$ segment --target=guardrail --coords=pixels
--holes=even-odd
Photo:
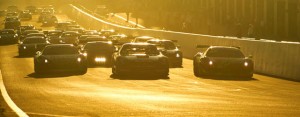
[[[146,35],[168,39],[174,40],[178,40],[178,44],[180,44],[185,58],[192,59],[195,54],[199,51],[196,47],[197,44],[213,45],[234,46],[239,46],[243,52],[247,55],[253,55],[253,59],[255,63],[255,67],[254,68],[257,73],[261,73],[269,75],[281,77],[293,80],[300,80],[300,43],[282,42],[278,42],[267,40],[256,40],[247,38],[243,39],[232,37],[213,36],[207,35],[196,34],[167,31],[161,30],[143,29],[133,28],[119,25],[104,21],[88,13],[73,5],[70,5],[67,13],[69,17],[74,19],[80,24],[87,28],[96,29],[114,29],[119,31],[125,34],[136,36],[141,35]]]

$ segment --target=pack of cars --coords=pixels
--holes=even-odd
[[[30,56],[34,55],[34,69],[36,73],[46,73],[54,71],[55,72],[75,71],[81,74],[86,74],[88,66],[96,66],[100,65],[112,68],[112,74],[117,76],[129,74],[151,74],[166,77],[168,76],[170,67],[182,67],[183,59],[183,53],[175,40],[160,39],[155,37],[147,36],[140,36],[134,37],[121,34],[116,31],[111,29],[107,30],[86,30],[74,22],[70,21],[62,22],[57,22],[57,18],[54,16],[55,11],[53,7],[49,6],[42,8],[39,20],[44,26],[55,26],[56,30],[44,31],[36,30],[35,26],[29,25],[21,26],[20,18],[23,19],[31,19],[31,14],[37,14],[39,9],[34,6],[28,6],[26,11],[21,12],[14,7],[10,8],[8,15],[5,19],[5,29],[0,31],[0,43],[17,43],[19,38],[20,40],[18,47],[19,56]],[[253,75],[253,69],[254,63],[250,57],[246,57],[238,47],[222,46],[199,46],[199,48],[208,48],[203,52],[198,52],[193,59],[193,71],[195,76],[234,76],[251,78]],[[15,17],[15,14],[19,12],[21,13]]]

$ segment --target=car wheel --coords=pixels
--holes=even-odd
[[[200,72],[199,65],[194,61],[193,67],[193,71],[195,76],[198,77],[200,76]]]

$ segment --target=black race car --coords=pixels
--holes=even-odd
[[[36,52],[41,50],[44,49],[45,46],[50,44],[45,38],[41,37],[27,37],[29,38],[25,38],[24,41],[23,41],[18,45],[19,55],[20,56],[30,56],[35,54]]]
[[[108,37],[112,35],[116,35],[118,33],[114,30],[107,30],[103,29],[99,31],[101,33],[101,37],[102,36]]]
[[[31,20],[32,19],[32,15],[28,10],[24,10],[26,11],[22,11],[19,15],[19,18],[22,20]]]
[[[79,52],[77,48],[70,44],[52,44],[54,45],[49,45],[44,48],[43,51],[38,51],[36,56],[34,58],[34,69],[35,73],[39,73],[38,74],[52,71],[56,72],[69,71],[75,71],[81,74],[85,74],[87,71],[87,67],[85,57]]]
[[[122,45],[126,43],[129,43],[133,40],[126,35],[124,34],[118,34],[116,35],[112,35],[107,38],[114,43],[116,45]]]
[[[253,67],[254,65],[252,60],[251,57],[245,57],[244,55],[239,48],[239,47],[216,46],[211,46],[203,53],[199,52],[195,55],[193,60],[194,70],[194,75],[197,76],[234,76],[241,77],[252,78],[253,74]],[[201,45],[197,47],[206,47]]]
[[[115,75],[122,75],[127,73],[140,74],[144,74],[146,73],[159,75],[165,77],[167,77],[169,73],[169,65],[168,58],[160,53],[157,49],[157,48],[154,44],[144,43],[128,43],[123,45],[119,51],[113,54],[113,60],[112,73]]]
[[[47,34],[48,39],[51,44],[60,44],[61,42],[59,37],[60,37],[63,32],[59,30],[56,30],[52,31],[47,31],[46,36]]]
[[[181,51],[180,52],[179,47],[176,46],[174,42],[175,41],[167,40],[149,40],[146,42],[156,45],[159,51],[164,55],[168,57],[169,61],[171,66],[177,67],[181,67],[182,65],[182,59],[183,55]]]
[[[5,29],[17,29],[21,24],[21,23],[18,17],[6,17],[5,19],[5,23],[4,23],[5,25]]]
[[[19,41],[22,41],[26,38],[28,34],[35,33],[39,33],[39,31],[37,30],[26,30],[21,33],[23,34],[21,34],[19,39],[21,40]]]
[[[22,35],[25,30],[34,30],[35,28],[35,26],[31,25],[26,25],[18,27],[17,32],[18,35]]]
[[[98,41],[100,42],[89,42],[83,46],[83,48],[81,50],[84,56],[86,56],[87,60],[89,65],[100,65],[111,66],[112,59],[112,55],[115,51],[115,47],[109,42],[104,42]]]
[[[18,34],[16,34],[16,32],[12,29],[2,29],[4,30],[0,30],[0,44],[8,44],[17,43],[18,41]]]
[[[81,35],[79,38],[79,43],[84,45],[85,44],[88,42],[87,38],[90,37],[99,37],[99,35]]]
[[[65,31],[65,33],[64,31],[60,37],[60,39],[61,43],[66,44],[71,44],[78,45],[79,43],[79,39],[78,39],[80,35],[79,36],[78,32],[74,31]]]
[[[46,16],[42,22],[42,26],[54,26],[58,21],[57,17],[53,15],[48,17],[47,18]]]
[[[29,11],[30,13],[35,14],[37,13],[37,7],[35,6],[27,6],[25,9]]]

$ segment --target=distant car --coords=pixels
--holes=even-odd
[[[126,35],[124,34],[118,34],[116,35],[112,35],[107,38],[112,41],[115,45],[122,45],[126,43],[129,43],[133,40]]]
[[[12,29],[2,29],[4,30],[0,30],[0,44],[6,44],[17,43],[18,41],[18,34]]]
[[[115,51],[115,47],[109,42],[103,42],[99,41],[101,42],[89,42],[83,46],[83,48],[81,50],[82,52],[86,57],[89,65],[96,65],[100,64],[101,65],[111,66],[112,60],[112,56]]]
[[[13,5],[12,6],[8,6],[7,8],[7,12],[19,12],[20,11],[17,6]]]
[[[63,32],[59,30],[55,30],[53,31],[48,31],[47,34],[48,39],[51,44],[60,44],[61,42],[59,37],[60,37]]]
[[[108,37],[112,35],[116,35],[118,33],[116,31],[111,29],[112,30],[107,30],[103,29],[99,31],[101,33],[101,37],[102,36]]]
[[[19,17],[19,13],[17,12],[7,12],[6,15],[6,17]]]
[[[69,22],[58,22],[55,27],[57,29],[55,30],[60,30],[64,31],[67,30],[67,26],[72,24]]]
[[[159,76],[167,77],[169,73],[169,65],[168,58],[160,53],[157,49],[155,45],[147,43],[128,43],[123,45],[119,51],[113,55],[113,60],[112,73],[115,75],[120,75],[132,73],[133,74],[148,74],[146,73],[152,74],[161,75]]]
[[[39,31],[37,30],[26,30],[21,34],[19,40],[20,38],[20,41],[24,40],[27,36],[28,34],[35,33],[39,33]]]
[[[148,40],[152,40],[157,38],[155,38],[150,36],[140,36],[135,38],[131,41],[134,43],[147,43]]]
[[[236,76],[241,77],[252,78],[253,74],[253,67],[254,65],[252,60],[251,57],[245,57],[245,56],[238,47],[218,46],[209,46],[204,53],[198,52],[194,57],[193,61],[194,71],[194,75],[197,76]],[[197,47],[201,47],[201,44],[200,46]]]
[[[31,20],[32,18],[32,14],[27,10],[23,11],[22,11],[19,16],[20,19],[23,20]]]
[[[4,23],[5,25],[5,29],[17,29],[21,24],[21,23],[18,17],[6,17],[5,19],[5,23]]]
[[[47,39],[47,36],[43,33],[31,33],[27,35],[26,38],[31,37],[42,37]]]
[[[32,55],[33,55],[38,51],[42,50],[45,46],[50,44],[45,38],[41,37],[27,37],[29,38],[25,38],[18,46],[19,54],[19,56]]]
[[[57,17],[53,15],[52,16],[46,17],[44,18],[42,22],[42,26],[54,26],[58,21]]]
[[[84,30],[82,33],[82,35],[100,35],[101,33],[96,30]]]
[[[102,36],[90,36],[92,37],[87,37],[85,41],[87,43],[88,42],[101,41],[107,41],[108,42],[109,41],[106,37]]]
[[[168,57],[170,64],[171,65],[177,67],[183,66],[182,65],[182,59],[183,55],[179,48],[175,45],[174,41],[170,40],[159,40],[155,39],[157,40],[149,40],[146,42],[156,45],[159,51],[164,55]]]
[[[31,25],[24,25],[19,27],[18,27],[17,31],[18,35],[22,35],[22,33],[26,30],[34,30],[35,28],[35,26]]]
[[[34,58],[34,71],[39,74],[54,71],[54,72],[58,72],[75,71],[81,74],[85,74],[87,71],[87,67],[85,57],[79,52],[77,48],[72,45],[68,44],[56,44],[52,45],[49,45],[45,47],[42,51],[37,52],[37,54]]]
[[[44,22],[45,20],[45,19],[49,18],[53,16],[54,15],[50,13],[52,12],[42,12],[38,18],[38,22]]]
[[[99,37],[99,35],[81,35],[79,38],[79,43],[82,44],[86,44],[88,42],[87,38],[90,37]],[[89,40],[91,40],[90,38]]]
[[[65,33],[64,31],[60,37],[61,43],[66,44],[71,44],[78,45],[79,43],[79,39],[78,39],[80,35],[79,36],[78,32],[74,31],[65,31]]]
[[[27,6],[25,9],[29,11],[30,13],[35,14],[37,13],[37,7],[35,6]]]

